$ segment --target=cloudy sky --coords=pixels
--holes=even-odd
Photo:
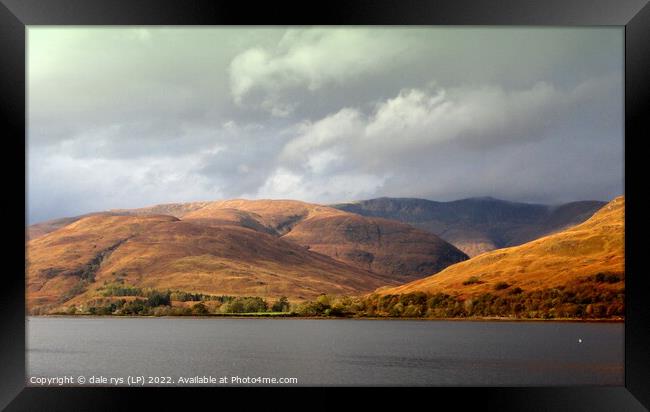
[[[442,201],[475,196],[489,196],[516,201],[551,203],[589,199],[607,200],[623,193],[623,28],[563,28],[379,27],[94,28],[28,28],[28,98],[27,195],[29,223],[93,211],[144,206],[160,203],[235,198],[288,198],[327,203],[386,196],[427,198]]]

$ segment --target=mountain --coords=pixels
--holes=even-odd
[[[105,214],[86,217],[49,234],[29,242],[27,250],[28,267],[27,276],[28,305],[32,310],[38,306],[81,303],[96,296],[103,285],[118,283],[142,288],[167,289],[219,295],[240,295],[274,297],[285,295],[294,299],[313,298],[321,293],[352,294],[397,282],[389,278],[356,268],[277,237],[233,225],[207,226],[164,215],[125,216]]]
[[[75,222],[80,219],[84,217],[94,215],[92,214],[87,214],[85,215],[70,217],[58,218],[45,221],[34,224],[27,227],[25,233],[26,240],[35,239],[45,235],[58,229],[62,227]]]
[[[464,253],[435,235],[403,223],[379,218],[361,216],[325,206],[290,200],[229,200],[213,203],[184,215],[183,220],[200,220],[207,224],[211,220],[234,219],[240,224],[259,231],[264,231],[351,265],[401,281],[408,281],[439,271],[448,266],[468,258]]]
[[[208,294],[273,297],[287,296],[295,300],[310,299],[322,293],[349,295],[368,292],[382,286],[393,285],[436,272],[451,264],[467,259],[465,254],[436,236],[403,223],[364,217],[325,206],[286,200],[232,200],[228,201],[160,205],[143,209],[119,210],[51,221],[28,228],[27,232],[32,234],[27,244],[27,294],[30,310],[82,303],[99,295],[102,287],[116,283],[141,288],[166,289]]]
[[[414,292],[457,294],[461,296],[477,295],[498,290],[497,284],[501,283],[504,289],[517,287],[527,292],[559,287],[591,277],[597,276],[603,279],[609,275],[614,280],[625,278],[624,238],[625,202],[622,196],[605,205],[585,222],[560,232],[517,246],[488,252],[447,268],[437,274],[397,287],[380,289],[379,294],[402,294]]]
[[[145,215],[154,214],[174,216],[179,218],[183,216],[187,213],[205,206],[211,202],[190,202],[188,203],[183,203],[163,204],[150,207],[135,209],[116,209],[105,212],[97,212],[71,217],[56,218],[30,225],[26,229],[26,240],[36,239],[67,225],[86,217],[109,213],[113,215]]]
[[[598,201],[582,201],[553,206],[511,202],[486,197],[466,199],[448,202],[437,202],[429,200],[408,198],[381,198],[349,203],[333,205],[331,207],[365,216],[378,217],[400,221],[433,233],[455,246],[470,256],[474,256],[492,250],[521,244],[548,234],[556,232],[585,221],[606,203]]]

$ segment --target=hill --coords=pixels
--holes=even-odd
[[[224,214],[237,211],[238,215],[230,218],[257,230],[275,234],[285,240],[294,242],[317,252],[362,269],[385,275],[400,281],[407,281],[437,272],[450,265],[467,259],[466,255],[453,246],[432,234],[403,223],[384,219],[361,216],[325,206],[290,200],[243,200],[239,199],[211,203],[204,207],[185,215],[184,220],[201,220],[207,223],[211,219],[224,220]]]
[[[561,287],[577,282],[592,280],[602,284],[598,288],[620,288],[619,281],[624,278],[624,221],[625,217],[624,198],[620,196],[603,207],[584,223],[554,234],[517,246],[489,252],[449,267],[437,274],[398,287],[381,289],[378,293],[382,295],[421,292],[429,294],[440,293],[457,295],[461,297],[475,296],[485,293],[496,293],[501,289],[505,293],[517,288],[527,292]]]
[[[162,205],[139,209],[118,210],[50,221],[28,227],[27,259],[28,303],[31,309],[80,304],[101,295],[103,286],[118,284],[136,288],[166,289],[215,295],[278,297],[283,295],[298,300],[313,298],[321,293],[351,295],[368,292],[382,286],[393,285],[436,272],[451,264],[467,259],[466,255],[436,236],[403,223],[361,216],[324,206],[289,200],[231,200],[225,201]]]
[[[277,237],[234,225],[215,227],[180,220],[175,217],[163,215],[126,216],[103,214],[84,218],[28,243],[27,254],[27,300],[30,311],[40,307],[80,304],[101,295],[101,289],[107,285],[126,285],[137,288],[167,289],[218,295],[277,297],[283,295],[298,300],[315,297],[321,293],[354,294],[397,282],[386,277],[356,268]]]
[[[89,216],[94,214],[88,214],[80,216],[59,218],[49,220],[41,222],[28,226],[25,231],[25,236],[26,240],[35,239],[45,235],[69,224],[73,223],[78,220],[84,217]]]
[[[362,215],[397,220],[436,234],[470,256],[475,256],[484,252],[505,247],[518,245],[529,241],[570,227],[586,220],[606,203],[598,201],[585,201],[573,202],[556,206],[510,202],[487,197],[466,199],[448,202],[437,202],[423,199],[403,198],[381,198],[343,204],[331,205],[335,208]]]

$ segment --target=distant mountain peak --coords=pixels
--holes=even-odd
[[[333,207],[362,215],[397,220],[431,232],[443,238],[471,256],[498,248],[517,245],[582,222],[606,203],[597,201],[578,201],[555,206],[508,201],[488,196],[482,196],[443,202],[413,198],[392,198],[386,197],[371,199],[353,203],[333,205]]]
[[[555,288],[574,282],[580,282],[598,274],[615,276],[619,280],[624,278],[625,268],[624,243],[625,225],[625,202],[623,197],[618,197],[612,201],[604,205],[589,218],[580,224],[541,238],[514,247],[489,252],[452,266],[432,276],[393,288],[382,288],[376,292],[380,294],[399,294],[416,292],[435,293],[454,293],[466,297],[495,292],[502,289],[509,290],[516,288],[527,291]],[[621,284],[609,284],[604,283],[598,287],[609,288],[619,288]]]
[[[124,209],[53,221],[28,227],[28,304],[31,309],[40,308],[44,310],[89,302],[102,297],[102,285],[123,282],[131,286],[175,290],[204,294],[272,297],[286,296],[296,299],[313,298],[322,293],[350,295],[419,278],[439,271],[452,264],[468,259],[466,254],[434,234],[397,221],[359,215],[327,206],[293,200],[233,200],[166,204],[137,209]]]

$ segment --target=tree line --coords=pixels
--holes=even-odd
[[[101,297],[91,301],[85,306],[69,306],[65,313],[72,314],[115,315],[149,315],[158,316],[255,314],[259,315],[282,314],[288,316],[325,317],[440,318],[505,317],[527,319],[575,318],[580,319],[609,318],[623,318],[625,313],[623,276],[599,273],[592,276],[584,277],[557,287],[527,291],[504,282],[497,282],[490,291],[467,297],[442,293],[430,293],[418,292],[395,295],[337,296],[323,294],[312,300],[292,303],[285,295],[269,303],[265,298],[254,296],[242,296],[210,295],[180,291],[162,291],[138,288],[121,284],[109,284],[101,289]],[[476,278],[469,278],[467,284],[477,284]],[[193,304],[173,305],[173,301]]]

